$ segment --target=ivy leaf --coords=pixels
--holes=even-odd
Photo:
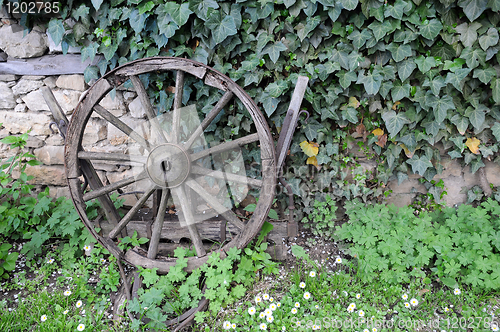
[[[430,81],[427,77],[423,84],[423,86],[427,86],[430,87],[432,92],[437,96],[439,95],[440,89],[446,85],[444,78],[442,76],[438,75],[431,80]]]
[[[392,137],[396,136],[402,128],[403,128],[404,124],[410,123],[410,121],[404,114],[400,113],[396,113],[395,111],[391,110],[382,115],[382,117],[385,123],[387,129],[391,136]]]
[[[488,0],[462,0],[458,2],[458,6],[462,7],[465,14],[471,22],[475,21],[482,13],[486,8],[488,3]]]
[[[392,26],[389,20],[385,20],[382,22],[376,21],[371,23],[368,27],[372,30],[374,36],[377,41],[384,37],[388,32],[392,30]]]
[[[464,59],[466,62],[467,66],[471,69],[473,69],[479,65],[480,63],[483,64],[485,63],[486,53],[482,50],[479,48],[465,47],[467,48],[464,48],[460,56],[460,58]]]
[[[399,75],[401,81],[404,82],[412,73],[417,66],[416,65],[414,61],[414,59],[409,59],[402,61],[397,64],[398,75]]]
[[[495,69],[491,67],[487,67],[486,69],[482,69],[478,68],[474,69],[473,79],[474,78],[478,78],[482,83],[486,84],[490,82],[491,82],[492,78],[496,76],[496,71]]]
[[[415,59],[415,62],[418,66],[419,70],[423,73],[427,73],[430,69],[436,65],[436,61],[434,57],[425,57],[422,55],[419,56],[419,57]]]
[[[363,84],[366,92],[369,94],[374,95],[378,92],[382,83],[382,77],[383,76],[378,73],[374,72],[372,73],[368,72],[368,73],[365,77],[363,72],[365,71],[360,71],[358,77],[356,84]]]
[[[93,79],[98,79],[99,77],[99,68],[96,66],[88,66],[84,71],[84,78],[87,83],[88,83]]]
[[[139,10],[138,9],[134,9],[131,13],[129,19],[130,26],[132,27],[136,34],[140,33],[144,28],[145,27],[145,23],[147,16],[146,14],[139,14]]]
[[[465,144],[473,154],[479,154],[479,148],[480,140],[476,139],[478,138],[472,137],[474,138],[467,138]]]
[[[468,127],[469,123],[469,119],[458,114],[456,114],[451,118],[451,122],[457,127],[457,129],[461,135],[464,135]]]
[[[82,48],[81,53],[82,61],[85,61],[88,57],[92,63],[93,59],[94,60],[96,54],[99,47],[98,43],[94,42],[92,43],[91,43],[85,47]]]
[[[489,28],[486,34],[482,35],[479,39],[479,43],[482,49],[486,51],[490,46],[493,46],[497,44],[499,40],[499,36],[498,31],[494,28]]]
[[[393,100],[394,101],[398,101],[409,97],[410,91],[411,86],[408,84],[404,84],[400,81],[396,81],[392,89],[391,88],[391,93]]]
[[[344,8],[345,9],[350,11],[355,9],[356,8],[358,4],[358,0],[341,0],[340,2]]]
[[[423,37],[428,39],[430,40],[434,40],[440,32],[443,27],[442,23],[439,20],[435,19],[431,19],[428,24],[421,25],[420,28],[420,33]]]
[[[206,22],[206,26],[212,31],[212,35],[215,43],[218,44],[224,41],[228,36],[235,35],[237,31],[234,19],[231,15],[226,15],[221,21],[221,15],[217,12],[213,12],[212,14]]]
[[[304,153],[309,157],[312,157],[317,155],[319,151],[319,147],[318,143],[310,142],[306,141],[301,142],[299,145]]]
[[[390,51],[395,62],[399,62],[412,55],[412,50],[411,46],[407,44],[403,45],[401,45],[394,43],[390,43],[390,44],[386,46],[386,49]]]
[[[92,4],[94,7],[96,11],[98,11],[100,7],[103,2],[103,0],[91,0]]]
[[[172,18],[175,23],[180,27],[187,23],[189,17],[193,12],[189,9],[189,5],[188,3],[184,3],[179,6],[179,5],[175,3],[170,2],[166,4],[171,3],[176,6],[172,6],[172,10],[168,11]]]
[[[189,3],[189,9],[193,11],[196,15],[204,21],[208,20],[208,12],[210,8],[216,9],[220,8],[219,7],[218,3],[214,0],[190,0]]]
[[[80,18],[86,18],[89,14],[89,10],[91,9],[83,4],[81,4],[77,9],[73,11],[72,16],[74,19],[78,21]]]
[[[371,32],[367,29],[363,29],[361,32],[357,30],[351,33],[348,37],[349,40],[352,40],[353,44],[353,45],[356,49],[360,49],[372,36]]]
[[[110,61],[116,52],[118,48],[118,44],[114,43],[110,44],[112,45],[106,46],[103,44],[101,44],[100,49],[99,47],[101,54],[102,52],[104,56],[107,61]]]
[[[347,89],[351,84],[351,82],[355,82],[357,80],[357,76],[355,72],[353,71],[349,71],[347,72],[343,70],[342,70],[335,74],[339,79],[339,82],[342,87],[342,88]]]
[[[303,127],[303,130],[308,140],[311,141],[315,140],[317,138],[318,132],[319,130],[324,128],[324,126],[316,121],[310,120],[309,120],[307,124]]]
[[[433,167],[433,165],[425,154],[420,157],[419,157],[415,155],[410,159],[405,162],[409,164],[412,166],[412,170],[415,175],[417,173],[423,176],[428,167]]]
[[[271,97],[273,97],[277,98],[283,95],[284,91],[289,88],[288,87],[287,81],[283,80],[279,80],[281,81],[274,82],[270,84],[266,87],[265,91],[267,91]]]
[[[447,95],[441,98],[438,97],[438,96],[433,95],[429,96],[429,104],[433,107],[436,122],[440,123],[443,122],[446,117],[447,113],[447,110],[451,109],[455,109],[455,106],[451,97],[452,96]]]
[[[496,78],[494,78],[491,83],[490,87],[492,91],[492,97],[496,104],[500,104],[500,80]]]
[[[276,98],[268,96],[266,97],[268,98],[264,98],[263,102],[263,106],[265,110],[268,117],[272,115],[276,110],[280,100]]]
[[[355,108],[351,107],[346,107],[346,109],[342,110],[342,118],[352,123],[357,123],[358,121],[357,115],[357,111]]]
[[[404,9],[407,5],[407,3],[401,0],[397,0],[394,4],[394,5],[387,6],[384,12],[384,17],[392,17],[398,20],[401,20],[403,16],[404,10]]]
[[[61,42],[63,38],[65,31],[62,21],[54,18],[50,20],[48,27],[48,32],[51,36],[55,44],[55,45],[59,45]]]
[[[155,4],[153,1],[149,1],[142,4],[138,7],[139,9],[139,14],[143,14],[149,11],[154,8]]]
[[[500,124],[499,122],[495,122],[495,123],[491,128],[492,132],[495,137],[497,141],[500,141]]]
[[[281,52],[287,50],[287,47],[280,41],[277,42],[273,44],[272,43],[268,45],[263,49],[262,54],[268,54],[270,58],[275,64],[278,60]]]
[[[483,124],[485,120],[485,113],[484,111],[488,109],[484,106],[484,105],[480,105],[477,107],[468,107],[467,110],[464,115],[469,118],[470,123],[473,125],[476,130],[480,130],[480,129]]]
[[[474,44],[477,39],[477,31],[480,27],[481,29],[481,24],[477,22],[474,22],[470,24],[470,25],[466,23],[463,23],[455,28],[455,29],[459,34],[460,32],[460,39],[464,47],[470,47]]]
[[[454,71],[456,72],[448,72],[447,77],[446,75],[445,83],[451,83],[457,90],[462,91],[461,87],[461,83],[464,78],[468,75],[471,70],[472,69],[466,68],[462,69],[458,69]]]

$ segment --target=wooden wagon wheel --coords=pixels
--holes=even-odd
[[[256,105],[243,89],[225,75],[201,63],[181,58],[155,57],[135,61],[121,66],[106,74],[93,85],[81,101],[72,117],[67,134],[65,150],[66,174],[72,198],[81,218],[94,237],[113,254],[131,264],[149,268],[157,268],[159,273],[166,273],[176,260],[158,254],[159,242],[166,232],[164,222],[166,211],[170,212],[169,197],[173,197],[177,214],[196,251],[196,257],[189,257],[187,270],[191,271],[207,261],[211,249],[207,249],[198,227],[207,221],[198,216],[192,205],[203,201],[210,211],[223,218],[234,233],[230,241],[217,248],[223,256],[230,247],[245,247],[258,232],[268,213],[273,200],[276,178],[274,146],[267,123]],[[154,193],[159,197],[154,219],[148,235],[150,239],[147,251],[136,248],[123,251],[117,246],[121,237],[125,236],[130,222],[136,217],[137,213]],[[216,127],[229,125],[218,120],[223,109],[227,110],[231,106],[233,111],[248,112],[253,122],[251,134],[216,145],[206,141],[205,132],[210,125],[217,122]],[[126,122],[127,114],[116,115],[99,104],[101,100],[121,86],[134,90],[139,99],[145,114],[142,118],[136,116],[134,128]],[[215,167],[217,158],[238,155],[237,149],[243,149],[260,148],[260,180],[241,173],[232,173],[225,168]],[[174,96],[172,108],[163,113],[159,112],[159,108],[152,100],[139,76],[147,73],[171,75],[176,87],[169,87]],[[106,123],[108,129],[118,130],[127,137],[126,149],[110,152],[106,150],[107,141],[101,141],[90,147],[86,146],[84,138],[94,130],[91,119]],[[233,196],[231,184],[259,188],[260,195],[254,212],[249,221],[235,213]],[[133,175],[103,184],[94,165],[103,162],[128,165],[134,169]],[[185,89],[214,92],[222,97],[203,114],[186,97]],[[110,194],[125,187],[130,188],[136,186],[136,202],[122,217],[110,198]],[[104,213],[97,218],[86,213],[86,201],[98,200]],[[183,119],[197,114],[205,116],[195,127],[186,126]],[[104,220],[111,226],[107,235],[99,235],[94,229],[97,220],[101,226]],[[85,192],[81,185],[82,171],[86,176],[91,189]],[[230,198],[222,199],[213,192],[215,188]],[[214,183],[224,181],[230,184],[224,188],[224,184],[210,186],[207,182]],[[196,82],[195,88],[187,87],[187,82]],[[235,160],[231,159],[222,163],[230,164]],[[225,221],[221,228],[225,230]]]

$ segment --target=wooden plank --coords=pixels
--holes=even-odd
[[[165,214],[167,206],[167,199],[168,201],[170,191],[167,189],[163,189],[162,191],[160,204],[158,210],[157,216],[152,229],[152,235],[150,240],[148,252],[147,257],[151,259],[155,258],[158,251],[158,246],[161,235],[161,231],[163,227]]]
[[[139,174],[139,175],[126,178],[123,179],[109,185],[103,186],[95,190],[90,191],[83,195],[83,199],[85,202],[111,192],[117,189],[128,185],[137,181],[147,178],[147,173],[144,171]]]
[[[48,76],[51,75],[79,74],[83,74],[85,69],[90,65],[95,65],[104,57],[99,55],[95,57],[92,62],[89,58],[82,62],[80,54],[68,54],[66,55],[46,55],[36,58],[24,59],[8,58],[6,62],[0,62],[0,73],[2,74]]]
[[[132,66],[127,66],[120,69],[115,72],[116,75],[122,75],[126,76],[139,75],[144,73],[160,71],[171,70],[181,70],[189,73],[201,79],[205,76],[207,69],[204,65],[186,59],[180,58],[165,58],[161,59],[148,59],[146,64],[142,63],[142,60],[132,64]]]
[[[175,92],[173,105],[172,128],[172,142],[177,143],[181,141],[180,135],[181,131],[180,130],[180,123],[181,113],[180,109],[182,105],[182,101],[184,84],[184,72],[180,70],[177,70],[176,79]]]
[[[193,154],[192,153],[190,157],[192,161],[205,157],[211,154],[215,154],[221,152],[237,148],[244,145],[254,142],[259,140],[259,136],[256,132],[255,134],[251,134],[231,141],[224,142],[220,144],[205,150]]]
[[[145,164],[147,161],[147,157],[145,156],[116,153],[98,152],[82,151],[78,151],[78,159],[95,160],[118,161],[134,163]]]

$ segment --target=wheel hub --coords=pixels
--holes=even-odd
[[[178,145],[169,143],[165,143],[157,146],[151,151],[148,157],[146,165],[146,171],[151,181],[164,188],[173,188],[182,184],[189,174],[190,170],[190,160],[188,154]]]

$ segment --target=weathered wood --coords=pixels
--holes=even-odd
[[[201,175],[207,176],[219,179],[223,179],[230,182],[234,182],[242,184],[246,184],[258,187],[262,187],[262,180],[250,178],[248,177],[232,173],[224,172],[216,170],[213,170],[195,165],[191,165],[191,173]]]
[[[90,65],[96,65],[103,57],[99,55],[95,57],[92,62],[89,58],[82,62],[80,54],[69,54],[65,55],[46,55],[39,57],[27,59],[8,58],[6,62],[0,62],[0,74],[25,75],[31,75],[44,76],[55,75],[78,74],[83,74],[85,69]]]
[[[147,160],[147,157],[138,155],[122,154],[118,153],[96,152],[82,151],[78,151],[78,159],[95,160],[118,161],[129,162],[134,163],[145,164]]]
[[[181,131],[180,130],[180,126],[181,110],[183,93],[184,83],[184,72],[181,70],[177,70],[176,76],[175,91],[173,105],[172,128],[172,139],[173,143],[177,143],[181,141],[180,135]]]
[[[226,82],[219,77],[219,75],[217,75],[211,72],[210,72],[206,74],[204,83],[207,85],[214,87],[223,91],[228,91],[228,87]]]
[[[146,190],[144,194],[134,205],[128,212],[119,222],[108,235],[108,238],[112,239],[116,237],[119,232],[128,224],[137,211],[139,209],[142,207],[149,197],[154,191],[156,187],[157,186],[153,184]]]
[[[139,175],[126,178],[105,186],[103,186],[95,190],[90,191],[83,195],[83,200],[86,201],[96,198],[109,193],[120,188],[141,180],[147,178],[146,172],[141,172]]]
[[[237,217],[235,213],[223,205],[214,197],[209,193],[197,182],[193,180],[186,180],[187,187],[188,186],[196,192],[213,208],[225,219],[242,231],[245,227],[242,221]]]
[[[206,255],[206,251],[204,250],[202,241],[196,225],[194,222],[195,220],[191,210],[191,206],[186,202],[188,202],[183,185],[172,189],[173,194],[176,195],[178,200],[181,205],[182,212],[184,216],[185,222],[190,234],[190,238],[194,245],[198,257],[202,257]]]
[[[149,72],[163,71],[168,70],[181,70],[189,73],[201,79],[204,77],[208,69],[201,64],[191,61],[185,59],[177,58],[160,58],[154,59],[148,59],[147,63],[143,63],[147,61],[139,61],[134,63],[130,66],[125,66],[119,69],[114,73],[117,75],[123,75],[127,76],[138,75]]]
[[[201,135],[204,131],[227,104],[231,100],[234,95],[231,91],[227,91],[210,112],[209,112],[201,123],[187,141],[184,145],[184,149],[189,149],[197,138]]]
[[[130,79],[134,87],[142,105],[145,110],[147,116],[151,125],[158,135],[159,138],[161,142],[166,144],[167,140],[161,127],[159,123],[154,110],[150,102],[148,94],[140,79],[136,76],[131,76]]]
[[[63,137],[65,137],[67,132],[67,128],[69,124],[69,122],[64,112],[58,103],[53,94],[51,89],[47,86],[44,86],[41,88],[43,96],[53,115],[54,119],[57,124],[60,131]]]
[[[255,133],[236,139],[232,141],[228,141],[215,146],[190,155],[192,161],[205,157],[211,154],[214,154],[229,150],[234,149],[239,147],[259,140],[259,136],[258,133]]]
[[[155,258],[158,251],[158,246],[164,221],[165,214],[167,206],[167,202],[169,195],[170,191],[167,189],[163,189],[162,191],[160,204],[157,213],[156,219],[153,225],[152,231],[152,235],[150,240],[148,252],[147,257],[151,259]]]

